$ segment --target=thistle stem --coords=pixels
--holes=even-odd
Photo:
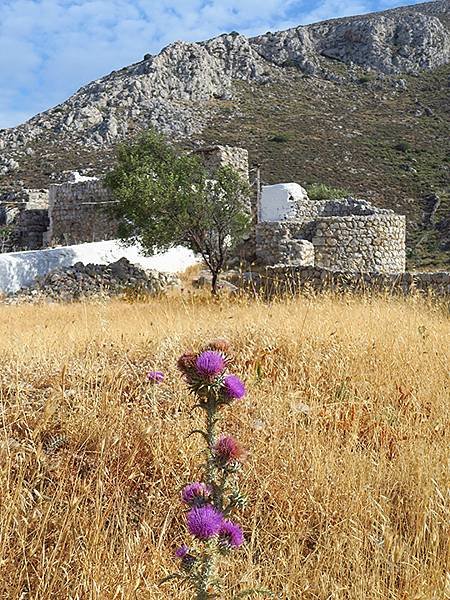
[[[207,437],[207,454],[206,483],[213,487],[216,479],[216,467],[214,461],[214,455],[213,450],[215,442],[215,431],[217,407],[214,397],[209,396],[206,409],[207,417],[206,429]],[[208,591],[215,572],[216,562],[215,549],[210,541],[206,546],[202,561],[202,566],[199,579],[197,591],[197,600],[207,600],[210,596]]]
[[[207,406],[207,425],[206,429],[207,435],[208,455],[207,460],[206,483],[211,486],[214,482],[215,476],[214,470],[215,472],[213,449],[215,441],[216,408],[216,406],[213,398],[209,398]]]
[[[202,563],[202,567],[201,574],[197,591],[197,600],[208,600],[209,596],[209,592],[210,582],[211,581],[215,566],[214,556],[213,552],[207,549],[203,558]]]

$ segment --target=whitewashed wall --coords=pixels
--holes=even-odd
[[[262,187],[258,218],[259,222],[266,222],[281,221],[289,219],[295,219],[298,211],[298,205],[308,200],[307,193],[303,187],[296,183],[280,183],[282,184],[267,185]]]
[[[32,285],[37,277],[43,276],[55,268],[63,266],[70,266],[78,262],[98,264],[109,264],[125,256],[130,262],[139,265],[146,269],[153,269],[164,272],[181,272],[199,261],[192,251],[183,247],[176,247],[164,253],[156,254],[152,256],[145,256],[138,246],[125,247],[116,240],[97,242],[32,251],[28,251],[0,254],[0,292],[6,294],[15,292],[21,288]]]

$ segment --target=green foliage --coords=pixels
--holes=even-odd
[[[411,145],[407,142],[403,141],[394,145],[394,150],[405,153],[411,150]]]
[[[290,140],[290,136],[287,134],[283,133],[279,133],[274,135],[269,139],[270,142],[279,143],[285,143],[289,141]]]
[[[116,201],[110,210],[119,222],[119,235],[130,243],[139,241],[149,253],[167,249],[174,245],[183,244],[200,254],[211,272],[213,292],[216,291],[217,278],[232,250],[242,238],[249,226],[250,221],[245,202],[249,192],[247,183],[230,167],[219,167],[211,180],[197,155],[179,154],[166,141],[163,136],[153,131],[143,134],[134,142],[124,143],[118,147],[116,166],[106,175],[105,183],[113,193]]]
[[[364,75],[362,75],[358,80],[360,84],[368,83],[372,81],[374,81],[375,77],[372,73],[371,75],[368,74]]]
[[[306,188],[308,193],[309,198],[313,200],[321,200],[341,198],[349,196],[349,191],[345,189],[341,188],[337,188],[320,183],[309,184]]]

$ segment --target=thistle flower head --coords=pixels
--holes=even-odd
[[[244,540],[243,532],[239,525],[229,520],[224,520],[220,529],[219,534],[219,540],[221,546],[227,549],[232,549],[237,548],[243,544]]]
[[[203,540],[208,540],[218,535],[223,523],[223,516],[220,512],[210,505],[206,505],[201,507],[195,507],[190,510],[187,516],[187,525],[191,534],[198,539]]]
[[[195,363],[197,356],[193,352],[188,352],[181,355],[177,362],[178,369],[185,375],[188,375],[195,370]]]
[[[184,503],[190,506],[202,506],[207,503],[211,496],[212,492],[211,487],[201,482],[195,482],[185,486],[182,492],[181,496]]]
[[[177,549],[175,552],[175,557],[180,559],[184,559],[189,553],[190,549],[189,548],[186,544],[184,544],[178,548]]]
[[[225,375],[223,382],[223,390],[225,398],[229,401],[236,399],[240,399],[244,397],[246,393],[245,385],[237,376],[233,375]]]
[[[227,355],[229,354],[231,349],[229,344],[226,340],[217,338],[219,339],[217,339],[213,340],[207,344],[204,348],[204,350],[211,350],[219,352],[223,354],[223,355]]]
[[[188,572],[191,571],[195,564],[196,560],[195,555],[191,554],[190,548],[184,544],[178,548],[175,552],[175,557],[181,560],[181,565],[183,569]]]
[[[233,362],[233,358],[230,344],[226,340],[222,339],[214,339],[201,349],[202,352],[207,351],[213,351],[217,352],[222,356],[224,360],[226,365],[229,366]]]
[[[164,380],[164,374],[160,371],[149,371],[146,376],[148,381],[151,383],[155,384],[159,384],[163,382]]]
[[[237,440],[232,436],[227,435],[223,435],[219,437],[214,446],[213,451],[215,458],[218,464],[224,466],[241,459],[245,456],[245,450]]]
[[[217,376],[222,374],[226,367],[226,363],[224,358],[221,353],[213,350],[207,350],[199,354],[195,362],[195,367],[199,376],[212,381]]]

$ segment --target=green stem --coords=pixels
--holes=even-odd
[[[208,455],[207,460],[206,483],[209,485],[213,485],[215,477],[214,476],[214,469],[215,471],[213,449],[215,442],[216,407],[216,405],[213,398],[209,398],[207,406],[207,425],[206,429],[207,435]]]
[[[197,600],[208,600],[209,592],[208,594],[209,582],[211,577],[213,566],[213,558],[210,554],[206,554],[203,560],[202,571],[198,589],[197,594]]]
[[[206,408],[207,418],[206,429],[207,447],[206,480],[207,485],[214,487],[216,476],[213,450],[216,436],[215,432],[217,408],[215,398],[211,395],[208,399]],[[206,543],[206,546],[202,561],[202,566],[197,589],[197,600],[207,600],[210,598],[209,589],[215,573],[216,565],[215,554],[216,550],[214,546],[215,542],[212,540]]]

